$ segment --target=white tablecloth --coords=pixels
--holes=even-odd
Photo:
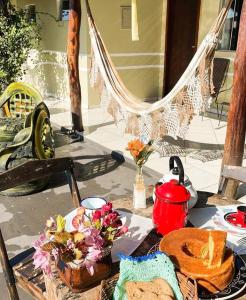
[[[228,247],[232,248],[236,253],[241,254],[246,254],[246,244],[242,245],[239,245],[238,242],[241,238],[246,236],[246,229],[237,228],[234,226],[227,223],[224,219],[224,215],[229,212],[236,212],[239,205],[231,205],[227,206],[222,206],[203,208],[195,208],[190,211],[189,216],[189,221],[196,227],[202,228],[215,229],[227,231],[227,243]]]

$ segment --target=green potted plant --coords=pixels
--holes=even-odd
[[[31,50],[38,47],[40,38],[39,26],[34,22],[29,20],[24,10],[18,10],[11,4],[9,0],[0,1],[0,51],[1,55],[0,74],[0,95],[8,85],[13,82],[20,78],[23,73],[22,65],[26,61]]]

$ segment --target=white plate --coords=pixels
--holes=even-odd
[[[66,221],[65,230],[69,232],[73,232],[71,231],[77,230],[73,227],[72,222],[73,218],[77,215],[77,209],[75,209],[72,211],[64,217]]]

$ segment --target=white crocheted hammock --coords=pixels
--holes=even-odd
[[[133,135],[142,137],[146,140],[154,139],[157,142],[161,140],[167,135],[176,139],[178,136],[184,138],[190,122],[194,115],[205,111],[211,102],[211,97],[213,93],[212,73],[213,58],[220,31],[224,23],[227,13],[232,1],[229,0],[227,5],[222,9],[213,26],[202,42],[187,68],[179,80],[170,92],[163,98],[152,104],[143,101],[132,94],[126,87],[119,76],[94,21],[90,8],[88,0],[86,0],[87,11],[92,50],[92,59],[90,77],[91,85],[98,88],[101,94],[101,100],[106,103],[108,112],[111,114],[116,122],[122,119],[126,119],[126,125],[125,132]]]

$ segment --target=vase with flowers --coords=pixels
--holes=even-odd
[[[51,266],[51,262],[54,261],[57,267],[58,273],[62,281],[74,292],[81,292],[105,278],[109,276],[111,271],[111,249],[114,241],[129,230],[126,226],[122,226],[122,222],[119,213],[112,209],[112,203],[107,203],[100,209],[96,210],[89,216],[85,215],[85,211],[82,207],[77,209],[76,216],[72,219],[72,224],[75,230],[71,232],[66,231],[66,219],[59,215],[55,218],[50,218],[46,223],[45,231],[35,243],[34,241],[35,252],[33,257],[35,268],[41,268],[47,276],[52,276]]]
[[[128,147],[125,149],[129,150],[136,164],[137,169],[135,179],[133,197],[133,204],[134,208],[146,208],[146,190],[144,182],[143,171],[143,166],[147,161],[150,155],[153,151],[153,150],[152,146],[153,142],[152,140],[145,144],[140,140],[138,139],[134,139],[136,140],[133,140],[128,143]]]

